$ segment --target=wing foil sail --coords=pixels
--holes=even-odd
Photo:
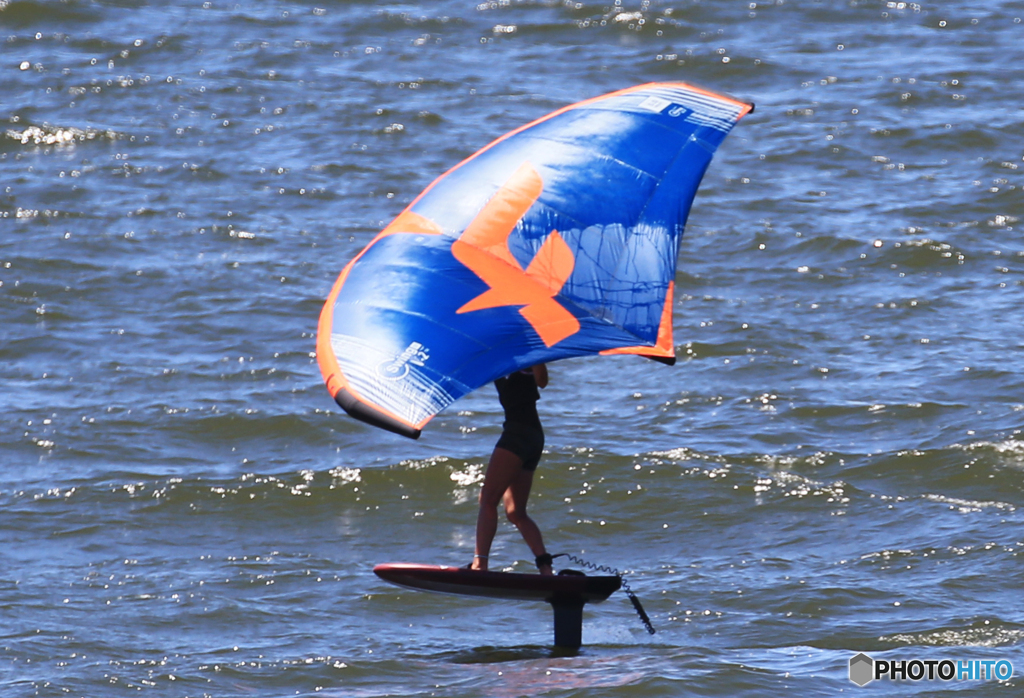
[[[626,89],[566,107],[502,136],[439,177],[342,270],[322,310],[318,332],[317,357],[329,391],[350,416],[414,439],[432,417],[465,394],[509,372],[538,363],[591,354],[637,354],[670,364],[675,358],[672,329],[674,279],[679,241],[699,183],[718,145],[753,105],[682,83],[655,83]]]

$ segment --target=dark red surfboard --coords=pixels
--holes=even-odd
[[[373,570],[378,577],[398,585],[419,590],[503,599],[544,601],[554,603],[564,600],[581,604],[602,602],[621,587],[621,579],[617,576],[589,576],[577,573],[548,576],[488,571],[483,572],[454,567],[405,563],[387,563],[378,565]]]

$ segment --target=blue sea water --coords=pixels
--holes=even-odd
[[[526,2],[167,2],[0,0],[0,692],[5,696],[577,696],[1019,694],[1024,666],[1024,541],[1023,142],[1024,4],[1018,1],[919,3],[860,0]],[[624,570],[659,632],[649,637],[623,595],[586,609],[580,653],[552,650],[550,608],[409,592],[376,579],[372,565],[389,560],[465,564],[472,553],[475,494],[502,421],[494,390],[484,388],[443,412],[416,443],[354,422],[333,404],[322,383],[314,354],[318,312],[340,268],[439,174],[503,133],[567,104],[641,82],[689,81],[757,103],[717,152],[693,206],[676,274],[676,367],[620,356],[557,362],[540,405],[549,440],[530,505],[552,548]],[[997,659],[1014,663],[1010,680],[850,683],[847,662],[859,651],[881,659]],[[511,527],[502,527],[493,552],[497,565],[528,572],[530,554]]]

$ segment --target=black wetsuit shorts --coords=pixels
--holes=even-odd
[[[503,432],[496,445],[513,453],[521,459],[525,470],[530,471],[536,470],[544,448],[544,432],[539,424],[533,425],[514,422],[505,422],[503,426]]]

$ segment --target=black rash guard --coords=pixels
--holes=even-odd
[[[523,425],[540,427],[541,424],[535,403],[541,398],[532,372],[517,371],[505,377],[497,379],[495,383],[501,404],[504,409],[506,423],[514,423]]]

